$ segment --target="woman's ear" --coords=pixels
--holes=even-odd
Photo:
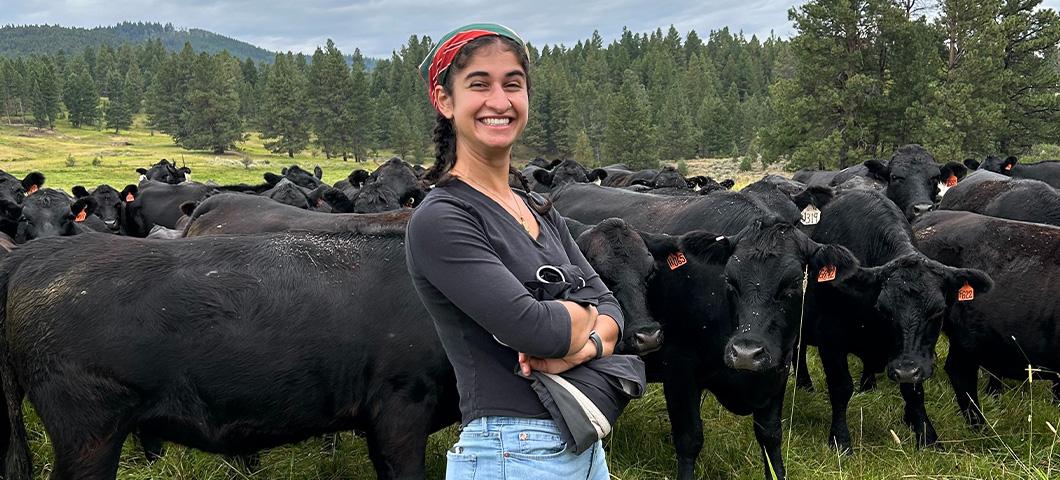
[[[452,119],[454,115],[453,113],[452,96],[447,93],[442,85],[436,85],[433,93],[436,100],[436,104],[441,114],[448,119]]]

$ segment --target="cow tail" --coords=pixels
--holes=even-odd
[[[8,346],[6,318],[9,274],[12,262],[5,262],[0,270],[0,378],[6,407],[0,420],[0,451],[6,480],[28,480],[32,478],[32,464],[22,410],[24,393],[16,380]]]

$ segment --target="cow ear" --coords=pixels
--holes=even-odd
[[[534,170],[532,175],[535,180],[539,183],[543,184],[547,186],[551,186],[552,182],[553,176],[551,172],[547,170]]]
[[[973,300],[976,295],[986,293],[990,291],[994,285],[992,280],[988,274],[979,269],[946,267],[944,287],[946,298],[950,300]]]
[[[588,180],[591,182],[601,181],[605,179],[608,175],[607,171],[603,169],[598,168],[591,170],[587,176]]]
[[[562,159],[555,159],[547,165],[546,169],[551,170],[562,163]]]
[[[964,178],[968,172],[968,168],[964,165],[960,163],[951,161],[940,167],[940,178],[944,181],[954,175],[959,180]]]
[[[836,286],[846,293],[856,297],[862,298],[865,302],[874,304],[879,294],[880,286],[887,275],[885,270],[886,266],[874,267],[859,267],[854,269],[850,275],[846,278],[836,282]],[[816,280],[817,276],[811,276],[811,280]]]
[[[719,183],[719,184],[726,189],[730,190],[734,187],[735,183],[736,182],[732,179],[726,179]]]
[[[661,262],[665,264],[669,256],[680,251],[679,243],[681,238],[670,235],[646,232],[637,230],[637,232],[645,243],[646,247],[655,259],[657,263]]]
[[[187,201],[189,202],[184,202],[180,204],[179,208],[182,214],[190,217],[194,211],[198,203],[194,201]]]
[[[129,184],[124,187],[124,188],[119,194],[122,201],[126,203],[130,203],[135,200],[135,199],[138,194],[138,189],[137,185]]]
[[[322,173],[322,168],[318,165],[317,164],[314,168],[313,172],[314,176],[318,179],[322,179],[323,171]]]
[[[821,245],[813,242],[807,260],[810,278],[820,281],[845,280],[855,273],[860,265],[856,257],[845,247],[835,244],[829,244]]]
[[[326,188],[320,197],[331,206],[335,213],[353,213],[355,208],[354,203],[343,191],[333,188]]]
[[[1008,156],[1004,161],[1002,165],[1002,169],[1006,172],[1011,171],[1014,166],[1018,163],[1018,159],[1014,156]]]
[[[280,174],[281,176],[286,175],[288,171],[288,167],[282,167],[281,170]]]
[[[271,185],[275,185],[280,182],[284,178],[280,175],[269,172],[265,172],[263,177],[266,182]],[[287,168],[283,168],[282,172],[286,172]]]
[[[90,197],[83,197],[76,200],[70,207],[71,212],[76,216],[80,215],[83,211],[85,215],[92,215],[95,211],[98,205],[96,201]],[[83,221],[83,218],[78,221]]]
[[[866,166],[869,172],[869,176],[883,182],[889,182],[890,176],[890,170],[889,165],[882,162],[882,161],[875,159],[864,161],[864,166]]]
[[[818,209],[822,209],[834,198],[834,192],[830,187],[824,186],[810,186],[795,195],[792,199],[795,204],[800,211],[806,208],[807,206],[812,205]]]
[[[980,162],[976,161],[977,160],[970,158],[968,158],[963,161],[963,164],[970,170],[977,170],[980,166]]]
[[[363,169],[358,169],[351,172],[348,177],[348,180],[352,186],[359,188],[366,182],[371,173]]]
[[[90,195],[86,188],[80,185],[75,185],[71,190],[75,198],[86,197]]]
[[[148,170],[144,168],[138,168],[137,167],[136,172],[142,175],[146,175],[148,172]]]
[[[45,181],[45,177],[43,173],[34,171],[28,174],[24,178],[21,183],[25,191],[32,193],[44,185]]]
[[[185,166],[183,167],[182,167],[178,170],[186,174],[191,174],[192,172],[190,168]]]
[[[699,262],[720,264],[725,263],[732,253],[733,249],[733,242],[727,237],[700,230],[697,230],[680,236],[680,248],[687,255],[696,258]]]

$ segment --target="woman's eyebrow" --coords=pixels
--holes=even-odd
[[[490,78],[490,73],[483,71],[475,71],[469,73],[465,76],[465,80],[481,77]],[[516,77],[526,77],[525,73],[521,70],[514,70],[509,72],[505,76],[505,78]]]

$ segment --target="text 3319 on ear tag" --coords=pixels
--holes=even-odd
[[[819,271],[817,279],[818,282],[826,282],[834,280],[836,277],[837,270],[835,265],[824,265]]]
[[[966,281],[963,286],[958,290],[957,301],[969,301],[974,299],[974,290],[972,286]]]
[[[821,211],[812,205],[808,205],[801,211],[801,223],[805,225],[815,225],[820,222],[821,215]]]
[[[682,252],[677,252],[670,254],[667,258],[667,262],[671,270],[674,270],[687,263],[687,259]]]

